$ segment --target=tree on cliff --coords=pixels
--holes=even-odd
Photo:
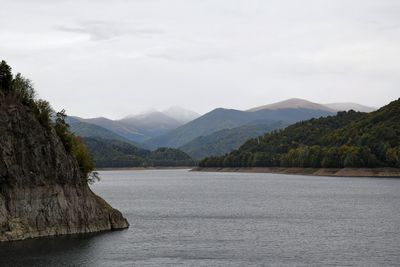
[[[3,59],[0,63],[0,90],[7,92],[8,91],[11,89],[11,85],[13,77],[12,76],[11,68]]]

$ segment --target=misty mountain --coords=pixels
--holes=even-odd
[[[182,125],[181,122],[169,116],[164,113],[156,111],[151,112],[133,116],[130,116],[120,120],[117,122],[119,123],[129,130],[141,132],[144,136],[148,137],[152,137],[161,135],[166,133]]]
[[[344,103],[335,103],[323,104],[326,106],[337,111],[347,111],[352,110],[360,112],[372,112],[378,109],[375,109],[377,108],[362,105],[360,104],[348,102]]]
[[[119,120],[112,120],[107,118],[101,117],[87,119],[76,117],[73,118],[80,122],[98,126],[108,130],[123,138],[132,142],[142,142],[147,139],[159,136],[168,133],[168,132],[181,126],[188,120],[193,117],[197,117],[199,114],[180,108],[172,108],[164,112],[152,111],[137,115],[132,115]],[[83,124],[75,124],[74,131],[78,132],[85,131],[85,137],[97,137],[96,129]],[[78,127],[82,127],[84,129],[78,129]],[[116,139],[114,138],[105,138],[108,139]],[[93,132],[90,131],[92,128]]]
[[[131,141],[136,142],[140,142],[146,139],[148,137],[138,129],[132,126],[131,127],[127,127],[123,124],[116,120],[115,121],[107,118],[102,117],[87,119],[80,118],[78,117],[74,117],[77,119],[83,122],[96,125],[111,131]]]
[[[324,110],[330,112],[347,111],[352,110],[362,112],[371,112],[377,109],[375,108],[363,105],[356,103],[349,102],[337,103],[321,104],[298,98],[292,98],[290,99],[279,102],[258,107],[247,110],[250,111],[256,111],[264,109],[276,109],[297,108],[301,108],[319,110]]]
[[[275,103],[257,107],[247,110],[247,111],[251,112],[268,109],[276,110],[279,109],[301,109],[318,110],[335,113],[337,110],[331,108],[326,106],[326,105],[316,103],[306,100],[298,98],[292,98],[290,99]]]
[[[206,136],[223,129],[230,129],[251,124],[267,124],[280,122],[289,124],[312,118],[316,118],[333,114],[333,112],[325,110],[298,108],[272,109],[264,109],[252,112],[229,109],[218,108],[164,135],[150,139],[143,143],[148,147],[154,148],[161,147],[180,147],[200,136]]]
[[[89,137],[106,139],[122,141],[123,142],[127,142],[138,146],[140,145],[111,131],[107,129],[97,125],[88,123],[81,120],[81,119],[74,117],[70,117],[68,116],[65,121],[69,124],[71,132],[81,137]]]
[[[230,129],[225,129],[211,134],[206,136],[202,136],[198,137],[181,147],[179,149],[185,152],[195,159],[201,159],[208,156],[217,156],[222,155],[240,147],[243,143],[249,139],[262,135],[272,130],[280,128],[285,128],[286,124],[279,122],[274,123],[250,125],[246,125]]]
[[[165,114],[179,122],[183,125],[201,116],[201,115],[197,113],[190,110],[186,109],[176,106],[174,106],[162,112]]]

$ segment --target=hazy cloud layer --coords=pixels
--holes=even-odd
[[[130,0],[107,1],[103,0],[35,0],[0,0],[0,58],[4,58],[19,72],[32,79],[41,96],[50,100],[57,109],[66,108],[69,113],[84,116],[103,116],[120,117],[151,108],[165,109],[169,106],[179,105],[201,112],[220,106],[243,109],[293,97],[299,97],[318,102],[346,102],[351,101],[378,107],[400,96],[400,0],[338,0],[332,1],[308,0]]]

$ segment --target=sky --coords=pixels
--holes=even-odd
[[[382,106],[400,97],[400,0],[136,0],[0,0],[0,59],[4,59],[13,67],[13,71],[21,73],[32,80],[40,97],[50,101],[56,110],[66,109],[68,114],[84,117],[106,116],[112,118],[118,118],[152,109],[164,110],[171,106],[179,106],[203,113],[218,107],[245,109],[295,97],[320,103],[341,102],[355,102],[376,107]]]

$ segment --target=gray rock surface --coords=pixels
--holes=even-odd
[[[77,161],[71,154],[67,153],[61,141],[53,129],[49,129],[41,125],[30,110],[13,99],[0,94],[0,241],[17,240],[44,236],[94,232],[108,230],[128,228],[129,224],[119,211],[114,209],[102,199],[93,193],[87,184],[86,179],[80,171]]]

